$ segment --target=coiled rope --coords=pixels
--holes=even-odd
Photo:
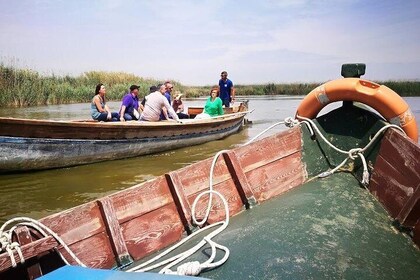
[[[192,205],[192,218],[195,225],[200,226],[204,225],[207,221],[211,211],[213,195],[217,195],[221,200],[223,204],[225,213],[225,220],[223,221],[212,224],[200,229],[195,232],[150,260],[144,263],[127,270],[128,272],[133,271],[144,272],[164,266],[158,273],[185,275],[189,275],[196,276],[203,270],[217,267],[223,264],[228,259],[230,252],[228,248],[213,241],[212,238],[216,236],[224,230],[229,225],[229,209],[227,201],[222,194],[213,189],[213,173],[217,160],[221,154],[228,150],[221,150],[214,157],[210,168],[209,189],[199,194],[195,199]],[[220,227],[207,235],[196,245],[184,252],[156,264],[149,266],[151,264],[162,258],[192,238],[197,235],[207,230],[216,226]],[[185,263],[179,266],[175,272],[169,269],[191,256],[206,244],[209,244],[212,252],[208,260],[202,263],[195,261]],[[204,217],[201,221],[198,221],[196,215],[196,207],[198,202],[203,196],[209,194],[209,198]],[[215,256],[216,258],[217,248],[225,252],[224,256],[219,261],[214,262]]]

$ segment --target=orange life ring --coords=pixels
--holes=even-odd
[[[297,115],[312,119],[316,117],[323,107],[332,102],[341,101],[356,101],[368,105],[376,110],[390,123],[398,125],[405,131],[407,135],[417,143],[418,139],[418,131],[415,118],[406,102],[396,93],[388,87],[357,78],[345,78],[331,81],[330,81],[318,87],[310,92],[303,100],[300,104],[297,110]]]

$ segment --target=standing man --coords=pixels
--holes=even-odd
[[[221,97],[223,105],[227,108],[229,107],[231,102],[235,100],[235,90],[232,81],[227,78],[228,75],[226,71],[221,72],[221,78],[219,81],[220,99]]]
[[[139,111],[138,113],[139,103],[138,97],[139,91],[139,86],[135,85],[131,85],[133,86],[130,86],[130,92],[125,95],[122,100],[122,105],[120,111],[120,121],[137,120],[139,119]]]

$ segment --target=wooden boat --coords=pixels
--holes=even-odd
[[[119,192],[42,219],[41,223],[53,230],[88,267],[109,269],[117,267],[123,268],[133,262],[143,260],[188,235],[194,234],[199,227],[193,221],[206,217],[206,207],[211,198],[202,194],[209,184],[226,198],[231,224],[216,238],[231,249],[230,258],[222,267],[202,272],[200,276],[216,279],[245,279],[309,278],[320,279],[348,278],[381,279],[393,278],[408,279],[420,274],[420,226],[420,146],[394,126],[384,130],[389,124],[378,115],[358,104],[349,104],[347,99],[344,106],[310,121],[298,116],[303,122],[287,121],[291,129],[219,154],[218,158],[204,160]],[[14,229],[13,240],[18,242],[26,263],[12,267],[11,257],[5,251],[0,256],[0,279],[32,279],[44,274],[52,280],[72,273],[59,257],[58,251],[73,264],[77,264],[52,235],[42,236],[39,231],[25,224]],[[209,218],[203,221],[210,225],[226,220],[223,201],[214,196]],[[192,257],[204,258],[210,246],[198,253]],[[328,143],[350,152],[343,155]],[[18,252],[13,251],[14,259],[19,262]],[[135,279],[132,274],[127,273],[126,279]],[[357,78],[359,86],[366,81]],[[86,279],[72,274],[73,279]],[[368,182],[364,170],[370,173]],[[195,198],[204,197],[196,204]],[[209,178],[210,169],[215,173]],[[125,279],[120,273],[117,279]],[[299,106],[298,113],[305,107]]]
[[[210,119],[200,120],[183,120],[179,123],[170,121],[152,122],[139,122],[135,121],[127,122],[65,121],[6,118],[0,118],[0,172],[23,171],[54,168],[78,165],[109,160],[132,157],[199,144],[223,138],[237,132],[243,124],[244,117],[247,113],[247,107],[242,103],[235,108],[235,113],[228,114]]]

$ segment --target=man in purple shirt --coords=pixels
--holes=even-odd
[[[122,105],[120,111],[120,121],[138,120],[139,118],[139,111],[138,113],[139,103],[138,97],[139,91],[139,86],[135,85],[131,85],[133,86],[130,86],[130,92],[125,95],[122,100]]]

